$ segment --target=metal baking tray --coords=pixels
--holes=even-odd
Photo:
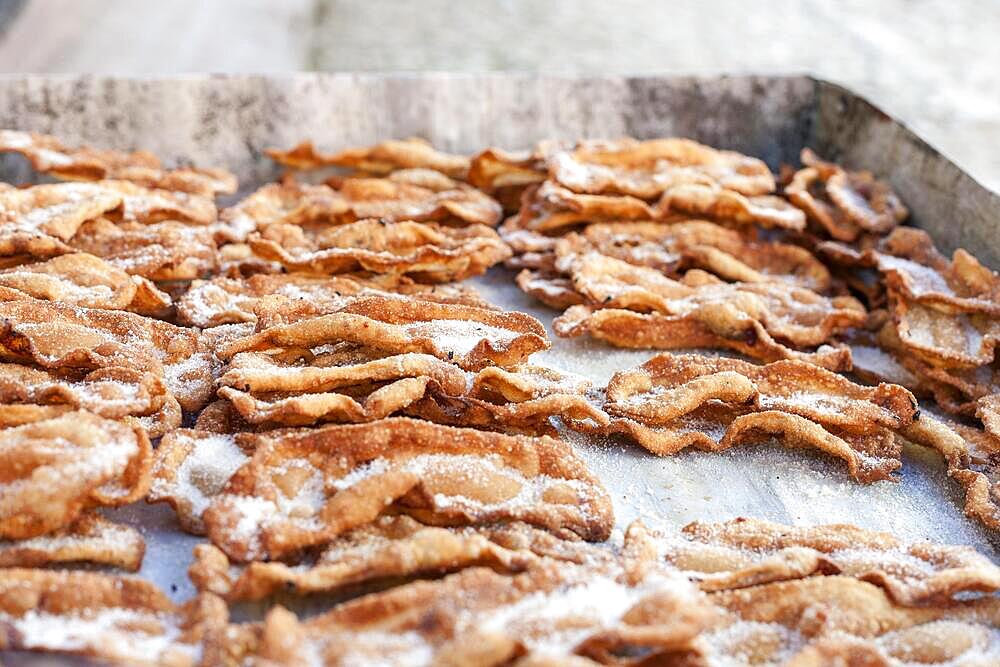
[[[447,151],[472,152],[487,146],[524,148],[543,138],[683,136],[763,158],[775,171],[782,162],[795,164],[804,145],[850,167],[868,168],[891,181],[912,212],[912,223],[928,230],[944,252],[966,246],[991,267],[1000,267],[1000,199],[892,117],[841,86],[806,76],[638,77],[564,77],[521,75],[412,75],[304,74],[291,76],[196,76],[162,79],[128,79],[81,77],[0,77],[0,126],[45,132],[99,146],[149,149],[167,160],[225,166],[238,174],[244,192],[277,176],[278,168],[261,154],[265,147],[288,147],[307,137],[325,149],[368,144],[385,139],[420,135]],[[907,447],[898,481],[861,485],[852,481],[841,464],[809,452],[765,444],[717,453],[688,452],[662,459],[624,441],[601,441],[566,433],[613,495],[619,531],[636,517],[669,531],[694,520],[724,520],[743,515],[802,525],[842,521],[893,532],[908,539],[927,538],[975,547],[998,560],[1000,540],[962,514],[963,495],[934,453],[915,447]],[[141,573],[180,601],[195,593],[185,574],[196,539],[181,532],[169,507],[139,504],[108,513],[138,526],[147,536],[147,554]],[[585,375],[603,385],[616,370],[642,363],[655,352],[616,349],[594,341],[552,338],[553,348],[532,360]],[[472,282],[497,304],[533,314],[549,327],[556,312],[533,301],[513,286],[513,273],[499,268]],[[25,160],[9,155],[0,160],[0,179],[14,183],[34,178]]]

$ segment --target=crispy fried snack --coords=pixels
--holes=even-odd
[[[525,191],[518,214],[508,221],[510,228],[527,231],[550,234],[562,233],[571,227],[583,224],[627,220],[637,221],[660,219],[661,212],[637,197],[613,195],[579,194],[548,179],[538,186],[531,187]]]
[[[270,326],[250,335],[221,345],[216,351],[220,359],[227,360],[239,352],[260,351],[276,347],[308,349],[332,343],[348,342],[374,349],[395,353],[417,352],[449,360],[467,370],[476,370],[491,365],[507,367],[521,363],[531,354],[548,347],[543,325],[527,314],[515,312],[504,313],[465,306],[381,297],[362,297],[351,302],[337,313],[298,321],[292,324]]]
[[[782,525],[759,520],[741,518],[718,524],[690,523],[677,538],[655,537],[657,551],[668,564],[684,572],[706,591],[730,590],[821,575],[843,575],[875,584],[884,589],[896,604],[907,606],[949,602],[957,593],[992,592],[1000,589],[1000,568],[969,547],[941,545],[929,542],[905,543],[888,533],[871,531],[845,524],[832,524],[805,528]]]
[[[205,637],[221,635],[228,620],[228,611],[221,599],[208,595],[200,596],[177,608],[158,588],[140,579],[80,571],[51,571],[36,569],[11,569],[3,572],[0,584],[0,649],[81,655],[97,659],[110,664],[194,667]]]
[[[280,164],[295,169],[314,169],[331,166],[351,168],[366,173],[377,175],[386,175],[402,169],[431,169],[452,178],[462,180],[468,175],[470,161],[468,157],[440,152],[422,138],[408,138],[403,140],[388,141],[369,147],[346,149],[337,153],[325,154],[317,151],[311,141],[304,141],[289,150],[266,149],[265,154]]]
[[[202,519],[202,513],[240,467],[249,461],[256,444],[251,435],[233,435],[196,429],[178,429],[166,434],[158,446],[152,468],[152,482],[146,499],[148,503],[167,502],[175,511],[182,529],[195,534],[204,534],[205,528]]]
[[[650,349],[668,349],[718,348],[734,350],[752,358],[767,362],[785,359],[799,359],[831,370],[845,370],[851,367],[850,349],[838,346],[822,345],[812,351],[796,350],[774,339],[760,323],[744,320],[745,329],[733,331],[729,336],[719,335],[711,324],[706,324],[687,316],[664,315],[657,313],[638,313],[631,310],[612,308],[597,309],[587,306],[573,306],[553,321],[553,329],[560,337],[574,337],[586,334],[618,347]],[[730,315],[724,309],[718,313],[724,317]],[[722,322],[724,326],[732,324],[740,325],[739,318],[736,323]]]
[[[617,345],[666,349],[701,347],[726,347],[763,360],[803,357],[803,353],[789,347],[815,347],[829,342],[834,335],[865,322],[865,308],[852,297],[825,298],[809,290],[788,287],[779,283],[725,283],[708,281],[694,286],[670,279],[654,269],[636,266],[595,252],[571,253],[559,258],[556,266],[571,277],[574,290],[583,296],[589,305],[572,307],[553,323],[556,334],[567,337],[588,333]],[[851,367],[847,349],[822,349],[817,354],[804,357],[836,370]]]
[[[52,370],[78,369],[82,370],[121,367],[150,372],[162,376],[170,393],[186,410],[193,411],[207,403],[213,391],[213,359],[197,331],[125,312],[78,308],[47,301],[25,300],[0,303],[0,359],[33,364]]]
[[[782,198],[772,195],[747,196],[717,185],[692,183],[675,186],[666,192],[657,204],[660,216],[676,213],[708,218],[720,221],[744,224],[758,224],[764,227],[791,230],[801,230],[805,228],[805,215]]]
[[[244,628],[244,652],[236,656],[237,661],[253,655],[287,665],[314,655],[325,665],[396,664],[415,660],[417,664],[478,665],[537,664],[594,664],[583,655],[604,664],[617,664],[620,656],[640,655],[647,658],[674,651],[689,650],[700,631],[710,622],[711,613],[703,598],[686,581],[669,572],[633,582],[616,570],[566,564],[538,565],[512,577],[484,568],[471,568],[436,581],[421,581],[366,596],[341,605],[323,615],[301,622],[284,609],[272,610],[262,627]]]
[[[969,253],[962,249],[956,250],[950,262],[940,253],[927,233],[916,228],[900,227],[871,248],[861,251],[842,244],[826,242],[819,245],[819,251],[837,262],[852,266],[874,267],[881,273],[888,287],[904,297],[906,301],[919,303],[949,313],[979,313],[996,316],[1000,314],[1000,276],[982,265]]]
[[[404,221],[497,225],[501,214],[500,206],[488,196],[463,184],[455,183],[453,189],[437,190],[406,182],[409,175],[395,178],[352,178],[343,180],[336,189],[327,185],[309,185],[292,182],[265,185],[236,205],[223,211],[220,219],[234,229],[263,231],[266,227],[275,224],[287,224],[308,227],[320,225],[341,224],[372,218],[389,222]]]
[[[150,313],[161,313],[171,306],[171,298],[146,279],[132,276],[102,259],[86,253],[74,253],[56,257],[41,262],[0,270],[0,300],[12,300],[30,298],[54,301],[82,307]]]
[[[753,283],[778,281],[822,293],[830,288],[830,273],[820,261],[804,248],[774,241],[758,241],[749,233],[726,228],[712,222],[693,220],[669,224],[649,223],[612,223],[588,225],[581,233],[582,241],[604,255],[625,261],[633,265],[650,267],[672,277],[678,277],[690,269],[701,269],[727,281]],[[580,241],[568,240],[561,254],[565,254]]]
[[[1000,603],[994,598],[921,607],[900,607],[882,588],[850,577],[829,576],[782,582],[711,594],[709,599],[726,613],[717,628],[702,637],[707,648],[704,664],[722,664],[735,661],[739,664],[828,665],[988,665],[995,661],[998,648],[996,637],[1000,619]]]
[[[609,414],[639,420],[648,424],[667,424],[711,401],[720,401],[742,406],[752,406],[757,410],[777,410],[799,415],[823,425],[858,433],[867,433],[882,428],[898,430],[912,423],[919,415],[917,401],[909,391],[899,385],[881,384],[875,388],[855,384],[840,375],[801,361],[785,360],[761,366],[737,359],[696,355],[675,355],[670,353],[657,355],[636,369],[617,372],[608,383],[605,409]]]
[[[130,181],[146,187],[183,192],[209,197],[221,194],[233,194],[237,188],[236,178],[224,169],[185,167],[164,171],[159,160],[147,151],[125,152],[84,146],[69,148],[54,136],[11,130],[0,130],[0,152],[16,152],[26,157],[37,171],[49,174],[61,179],[75,181],[97,181],[107,179]]]
[[[677,186],[689,184],[711,184],[748,196],[769,194],[775,190],[774,177],[764,162],[732,151],[720,151],[687,139],[668,138],[645,141],[626,139],[614,141],[581,141],[571,150],[554,150],[546,159],[551,179],[578,193],[627,195],[653,201]]]
[[[346,275],[329,277],[321,277],[298,274],[276,275],[257,274],[246,279],[216,278],[205,281],[196,281],[177,303],[178,321],[191,326],[210,327],[231,323],[256,321],[255,309],[267,295],[281,295],[293,299],[307,301],[318,314],[329,314],[343,307],[350,296],[386,296],[400,294],[421,300],[464,305],[482,308],[492,308],[474,288],[458,284],[424,285],[391,276]]]
[[[783,192],[789,201],[806,213],[811,221],[824,230],[832,238],[842,241],[855,241],[861,233],[887,234],[908,217],[908,211],[887,183],[875,179],[871,173],[866,171],[847,171],[837,165],[822,161],[810,149],[803,149],[801,158],[804,168],[796,172]]]
[[[293,591],[298,594],[331,593],[353,586],[389,578],[445,573],[472,567],[485,566],[504,573],[520,572],[543,557],[578,563],[600,562],[611,558],[611,552],[583,543],[562,540],[544,531],[519,523],[490,527],[440,527],[424,525],[406,516],[384,516],[369,525],[348,532],[325,545],[316,557],[297,565],[274,562],[253,562],[243,566],[232,564],[222,551],[209,544],[198,545],[194,551],[194,561],[188,574],[199,590],[215,593],[229,601],[260,600],[280,591]]]
[[[85,412],[69,412],[55,418],[6,429],[0,443],[0,538],[18,539],[38,536],[67,527],[83,512],[91,507],[120,505],[133,502],[144,495],[149,487],[149,472],[152,455],[149,439],[141,429],[113,422]]]
[[[950,369],[970,369],[989,365],[994,361],[996,348],[1000,341],[1000,318],[979,313],[950,313],[904,298],[889,289],[889,307],[898,339],[905,350],[932,366]]]
[[[217,221],[218,211],[214,202],[211,198],[189,193],[144,187],[133,182],[122,180],[100,180],[93,184],[121,196],[122,204],[121,221],[148,224],[170,220],[195,225],[207,226]],[[78,184],[62,184],[54,187],[73,187]]]
[[[109,419],[118,419],[123,417],[148,415],[160,409],[167,397],[167,389],[162,379],[155,374],[121,367],[110,367],[82,373],[52,371],[27,365],[0,363],[0,405],[64,406],[68,409],[85,410]]]
[[[86,222],[69,242],[74,249],[100,257],[129,274],[143,277],[156,281],[190,280],[200,278],[214,272],[219,265],[219,256],[210,229],[174,222],[164,222],[147,225],[132,223],[115,224],[104,218]]]
[[[475,155],[471,160],[468,179],[471,184],[487,193],[496,193],[506,190],[518,192],[525,187],[545,181],[547,172],[545,161],[547,155],[562,146],[557,142],[545,141],[538,143],[533,150],[512,152],[496,148],[488,148]]]
[[[33,237],[37,239],[47,239],[51,245],[58,247],[58,243],[68,241],[86,221],[105,216],[120,218],[124,211],[124,199],[121,193],[96,184],[62,183],[32,186],[27,188],[0,190],[0,237],[9,239],[5,244],[5,255],[32,253],[28,241]],[[37,250],[46,250],[39,240],[34,242]],[[53,256],[43,254],[37,256]]]
[[[511,252],[492,228],[482,225],[471,225],[460,228],[445,227],[434,223],[402,222],[388,223],[378,220],[366,220],[312,231],[296,225],[274,224],[248,237],[248,242],[255,254],[263,259],[277,262],[291,271],[325,274],[334,274],[361,270],[379,273],[408,274],[423,282],[448,282],[482,274],[490,267],[508,258]]]
[[[993,436],[1000,437],[1000,393],[993,393],[978,399],[975,415],[981,420],[985,428],[986,432]]]
[[[238,470],[202,515],[210,539],[231,558],[241,561],[280,557],[330,540],[350,530],[370,523],[388,511],[406,513],[426,523],[445,525],[479,525],[495,522],[523,521],[562,535],[601,540],[608,538],[613,521],[609,496],[570,447],[555,439],[504,435],[442,426],[404,418],[391,418],[368,424],[333,426],[305,431],[280,431],[257,436],[257,447],[249,463]]]
[[[0,541],[0,568],[21,567],[38,567],[55,564],[83,563],[84,562],[115,567],[133,572],[139,570],[145,551],[145,543],[140,533],[132,527],[107,520],[95,512],[86,512],[65,529],[53,534],[14,541]]]
[[[1000,437],[978,428],[957,423],[938,420],[925,414],[919,420],[900,432],[903,437],[917,444],[933,448],[941,454],[947,464],[949,476],[958,481],[965,491],[965,515],[976,519],[991,529],[1000,529],[1000,472],[997,468],[997,463],[1000,459]]]
[[[853,478],[862,483],[885,479],[900,466],[900,447],[886,426],[898,427],[909,423],[916,416],[916,403],[911,394],[901,387],[886,384],[876,389],[864,388],[803,362],[779,362],[761,367],[730,359],[709,357],[660,355],[635,371],[619,372],[608,385],[606,410],[613,416],[609,424],[600,426],[570,422],[571,427],[587,432],[626,434],[654,454],[671,455],[691,446],[708,451],[721,451],[740,444],[777,439],[783,446],[814,448],[845,461]],[[787,377],[798,378],[786,385]]]
[[[262,353],[241,353],[234,356],[219,380],[219,396],[230,401],[242,418],[251,424],[274,423],[290,426],[312,424],[320,421],[361,422],[381,419],[399,411],[425,396],[428,391],[439,391],[447,396],[461,396],[466,392],[466,374],[458,367],[427,354],[410,353],[388,356],[359,354],[347,356],[338,353],[314,355],[306,351],[301,355],[270,355]]]
[[[522,291],[548,306],[555,309],[567,309],[573,306],[583,305],[587,299],[575,290],[571,279],[562,277],[558,274],[524,269],[515,278],[515,282]]]

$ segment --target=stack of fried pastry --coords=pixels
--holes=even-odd
[[[968,514],[1000,529],[1000,494],[994,490],[1000,425],[992,381],[994,275],[961,251],[948,263],[916,229],[896,228],[907,212],[887,184],[803,153],[803,168],[778,182],[761,160],[683,140],[544,142],[522,155],[491,148],[472,158],[442,152],[415,138],[325,154],[309,143],[267,154],[290,171],[219,212],[214,197],[236,191],[235,179],[222,169],[165,166],[153,154],[70,146],[51,136],[0,130],[0,150],[22,154],[36,171],[67,182],[0,189],[0,459],[0,648],[75,653],[117,664],[534,665],[986,665],[1000,658],[1000,612],[990,594],[1000,590],[1000,569],[970,549],[915,542],[842,524],[803,528],[742,519],[656,535],[637,522],[615,537],[611,496],[577,451],[556,436],[559,424],[586,433],[626,436],[658,456],[768,441],[816,449],[841,459],[859,483],[887,479],[900,465],[900,438],[935,448],[966,491]],[[538,319],[492,306],[464,281],[501,262],[520,269],[519,287],[564,312],[553,326],[560,336],[590,335],[624,347],[725,349],[755,360],[666,353],[614,376],[605,388],[531,361],[551,344]],[[141,533],[104,513],[139,500],[170,505],[181,530],[201,537],[188,573],[199,594],[181,606],[141,579],[78,567],[139,570],[145,549]],[[228,604],[327,594],[327,612],[305,620],[276,605],[259,622],[232,622]],[[983,429],[921,415],[913,395],[934,397],[961,418],[980,417]],[[861,386],[836,373],[852,369],[852,354]]]
[[[701,347],[731,349],[761,361],[801,358],[833,370],[850,370],[850,352],[836,338],[865,322],[866,309],[813,253],[812,213],[826,201],[807,208],[801,198],[778,196],[776,181],[764,162],[730,151],[721,151],[680,138],[645,141],[584,141],[573,146],[543,142],[529,154],[515,155],[491,149],[475,156],[469,179],[487,191],[521,191],[520,208],[501,226],[501,234],[515,254],[506,264],[521,271],[516,282],[525,291],[553,307],[567,309],[554,325],[558,336],[590,335],[617,346],[662,349]],[[881,181],[842,171],[844,183],[828,190],[858,208],[898,201]],[[882,230],[895,225],[907,213],[900,204]]]
[[[988,665],[1000,658],[1000,607],[992,593],[1000,589],[1000,568],[968,548],[900,540],[888,534],[838,524],[801,528],[744,519],[717,524],[693,523],[674,535],[655,534],[637,522],[628,528],[621,549],[614,552],[584,543],[567,543],[523,524],[486,528],[434,527],[397,514],[329,541],[315,565],[290,567],[276,562],[233,567],[216,548],[200,549],[191,573],[202,593],[183,606],[173,605],[152,584],[95,573],[11,569],[0,583],[0,613],[5,629],[0,646],[78,653],[124,664],[229,665],[233,664],[412,665],[744,665]],[[352,585],[431,572],[452,572],[441,578],[411,581],[340,603],[321,615],[301,620],[281,606],[273,606],[261,622],[231,623],[220,595],[232,600],[261,598],[277,588],[293,592],[340,591]]]

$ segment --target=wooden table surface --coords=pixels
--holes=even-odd
[[[1000,79],[1000,3],[969,0],[793,1],[687,0],[660,2],[649,0],[479,0],[475,2],[368,0],[177,0],[157,3],[122,0],[0,0],[0,22],[9,17],[0,36],[0,71],[140,75],[191,72],[262,72],[374,70],[505,70],[602,73],[810,72],[841,82],[862,93],[911,126],[989,186],[1000,190],[1000,185]]]

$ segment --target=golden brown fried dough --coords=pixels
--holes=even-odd
[[[758,410],[778,410],[800,415],[823,425],[860,433],[882,428],[897,430],[910,424],[919,414],[916,400],[910,392],[898,385],[881,384],[877,387],[866,387],[852,383],[842,376],[800,361],[778,361],[763,366],[732,358],[691,355],[659,354],[636,369],[616,372],[608,384],[606,409],[610,414],[638,419],[651,424],[665,424],[713,400],[753,407]]]
[[[220,260],[211,231],[207,228],[173,222],[164,222],[146,225],[135,223],[114,224],[105,219],[97,219],[83,224],[69,243],[74,249],[100,257],[112,265],[131,275],[141,276],[156,281],[185,281],[201,278],[215,271],[219,266]]]
[[[468,370],[477,370],[489,365],[510,366],[522,363],[531,353],[548,348],[544,328],[537,320],[523,313],[504,313],[465,306],[403,300],[398,298],[364,297],[353,301],[336,313],[263,329],[256,333],[224,344],[216,350],[220,358],[226,361],[239,352],[264,350],[275,347],[298,348],[313,348],[332,343],[348,342],[378,350],[397,353],[418,352],[449,360]]]
[[[780,197],[768,195],[747,196],[721,187],[717,185],[692,183],[677,186],[666,192],[657,204],[661,216],[673,213],[681,213],[691,216],[705,217],[723,222],[745,224],[757,224],[763,227],[797,231],[805,228],[805,215]]]
[[[211,327],[231,323],[256,321],[255,309],[264,297],[275,294],[308,302],[320,315],[333,312],[342,307],[349,297],[399,294],[422,300],[487,308],[492,308],[474,288],[458,284],[424,285],[391,276],[373,276],[349,275],[325,277],[298,274],[276,275],[258,274],[245,279],[217,278],[205,281],[196,281],[178,302],[178,319],[181,323],[201,327]]]
[[[57,564],[88,563],[111,566],[130,571],[137,571],[141,565],[145,550],[145,543],[140,533],[134,528],[107,520],[95,512],[86,512],[65,529],[52,534],[20,540],[0,542],[0,568],[21,567],[38,567]]]
[[[0,130],[0,152],[17,152],[26,157],[37,171],[53,175],[60,179],[76,181],[95,181],[109,179],[131,181],[143,186],[190,193],[210,197],[220,194],[230,194],[236,191],[237,181],[231,173],[223,169],[188,167],[165,170],[154,155],[146,151],[126,152],[82,146],[75,148],[68,147],[54,136],[11,130]]]
[[[842,576],[827,576],[775,583],[712,594],[708,598],[725,613],[717,629],[704,635],[708,661],[758,664],[819,665],[861,664],[868,665],[988,665],[997,654],[996,630],[1000,622],[1000,604],[992,598],[922,607],[904,607],[897,605],[885,591],[873,584]]]
[[[165,311],[171,304],[170,296],[145,279],[130,276],[120,269],[97,257],[84,253],[74,253],[56,257],[41,262],[0,270],[0,300],[10,300],[30,298],[54,301],[82,307],[157,313]]]
[[[615,141],[582,141],[571,150],[555,150],[547,158],[551,178],[573,191],[583,193],[629,195],[648,200],[656,199],[678,185],[710,183],[746,195],[762,195],[775,191],[774,177],[764,162],[732,151],[720,151],[687,139],[668,138],[645,141],[626,139]]]
[[[194,666],[206,637],[221,636],[228,620],[226,605],[215,596],[200,596],[177,608],[158,588],[143,580],[84,571],[50,571],[35,569],[8,569],[0,579],[0,625],[5,629],[0,634],[0,649],[80,655],[89,657],[113,664]]]
[[[697,522],[687,525],[678,537],[657,536],[654,540],[659,554],[672,566],[687,573],[705,591],[731,590],[780,581],[839,574],[883,587],[896,604],[913,607],[930,602],[945,603],[959,593],[992,592],[1000,588],[1000,568],[969,547],[940,545],[929,542],[905,543],[888,533],[865,530],[851,525],[835,524],[807,527],[787,526],[759,520],[742,518],[718,524]]]
[[[147,415],[159,410],[167,398],[167,389],[162,379],[155,374],[118,367],[112,367],[81,373],[51,371],[28,365],[0,363],[0,405],[64,406],[69,409],[82,409],[109,419]]]
[[[83,183],[60,183],[34,186],[22,189],[0,190],[0,239],[10,236],[15,239],[6,255],[30,252],[25,246],[29,237],[40,237],[49,239],[51,243],[67,242],[86,221],[109,215],[119,219],[123,215],[124,199],[122,193],[97,184]],[[19,243],[15,241],[19,238],[24,240]]]
[[[829,342],[833,334],[865,323],[865,308],[852,297],[825,298],[811,291],[772,283],[733,283],[709,282],[694,286],[670,279],[654,269],[637,266],[591,251],[584,253],[569,252],[559,257],[557,267],[571,278],[575,290],[585,297],[588,303],[600,308],[625,308],[639,312],[656,312],[702,323],[723,338],[747,338],[746,330],[758,323],[772,336],[796,346],[815,346]]]
[[[303,431],[280,431],[255,436],[257,445],[250,461],[237,471],[203,514],[209,537],[231,558],[239,560],[280,557],[332,539],[345,532],[367,524],[394,507],[426,523],[449,525],[478,525],[500,521],[523,521],[566,536],[577,535],[593,541],[607,539],[612,525],[610,498],[570,447],[552,438],[530,438],[446,427],[404,418],[393,418],[367,424],[332,426]]]
[[[652,575],[641,581],[630,581],[616,568],[552,564],[533,567],[511,578],[484,568],[471,568],[436,581],[416,582],[345,603],[325,614],[300,622],[284,609],[273,610],[261,627],[245,628],[242,659],[254,654],[286,665],[316,654],[328,665],[387,663],[415,660],[419,664],[464,665],[504,665],[517,658],[543,660],[542,664],[593,664],[580,656],[589,656],[612,665],[617,655],[655,656],[673,651],[691,650],[697,634],[710,622],[711,612],[695,589],[671,572]]]
[[[219,433],[198,429],[177,429],[165,435],[157,448],[152,468],[152,480],[147,499],[149,503],[166,502],[175,510],[182,529],[195,534],[205,534],[202,514],[212,500],[224,487],[233,473],[248,461],[255,447],[252,437]]]
[[[423,398],[430,389],[450,396],[462,396],[466,389],[466,375],[460,368],[429,355],[412,353],[368,359],[331,360],[325,355],[288,359],[257,353],[242,353],[234,356],[219,380],[219,396],[230,401],[242,418],[251,424],[269,423],[289,426],[313,424],[320,421],[361,422],[384,418]]]
[[[848,171],[837,165],[822,161],[810,149],[803,149],[801,158],[804,168],[796,172],[784,192],[788,199],[807,214],[811,220],[833,238],[842,241],[854,241],[862,233],[886,234],[908,217],[908,211],[888,184],[875,178],[869,171]]]
[[[266,185],[220,215],[221,220],[235,230],[262,231],[272,224],[287,224],[311,227],[318,225],[343,224],[371,218],[394,222],[403,221],[496,225],[501,215],[500,205],[486,195],[459,182],[452,189],[437,190],[405,182],[405,178],[348,178],[339,183],[337,189],[326,185],[306,185],[293,182]]]
[[[348,587],[394,577],[408,577],[457,571],[468,567],[487,566],[499,572],[512,573],[522,571],[543,557],[578,563],[602,562],[611,558],[611,552],[583,543],[562,540],[544,531],[522,524],[514,524],[492,527],[438,527],[424,525],[406,516],[385,516],[368,525],[349,532],[326,544],[314,559],[294,565],[277,562],[253,562],[243,566],[232,564],[222,551],[209,544],[197,545],[189,575],[199,590],[215,593],[230,601],[263,599],[279,591],[290,591],[300,594],[336,592]]]
[[[370,174],[383,175],[404,169],[430,169],[456,179],[465,179],[469,170],[469,158],[459,155],[444,153],[435,149],[427,142],[418,138],[409,138],[404,140],[386,141],[370,147],[346,149],[336,153],[326,154],[317,151],[311,141],[304,141],[287,151],[268,149],[264,152],[278,163],[294,169],[314,169],[331,166],[351,168]]]
[[[120,505],[140,499],[149,487],[149,471],[152,455],[149,439],[141,429],[110,421],[85,412],[69,412],[55,418],[6,429],[0,439],[0,528],[0,537],[17,539],[37,536],[67,527],[84,511],[92,507]]]
[[[830,273],[817,258],[803,248],[780,242],[756,240],[748,233],[726,228],[712,222],[691,220],[669,224],[651,223],[610,223],[589,225],[581,233],[583,240],[599,252],[635,265],[653,268],[671,277],[679,277],[687,270],[695,268],[707,271],[726,281],[755,283],[777,281],[823,293],[830,288]]]
[[[366,220],[309,232],[297,225],[273,224],[250,236],[248,242],[255,254],[265,260],[277,262],[291,271],[325,274],[333,274],[356,271],[410,275],[420,282],[448,282],[482,274],[490,267],[508,258],[510,251],[493,229],[480,224],[459,228],[449,228],[432,223],[402,222],[388,223],[377,220]]]

